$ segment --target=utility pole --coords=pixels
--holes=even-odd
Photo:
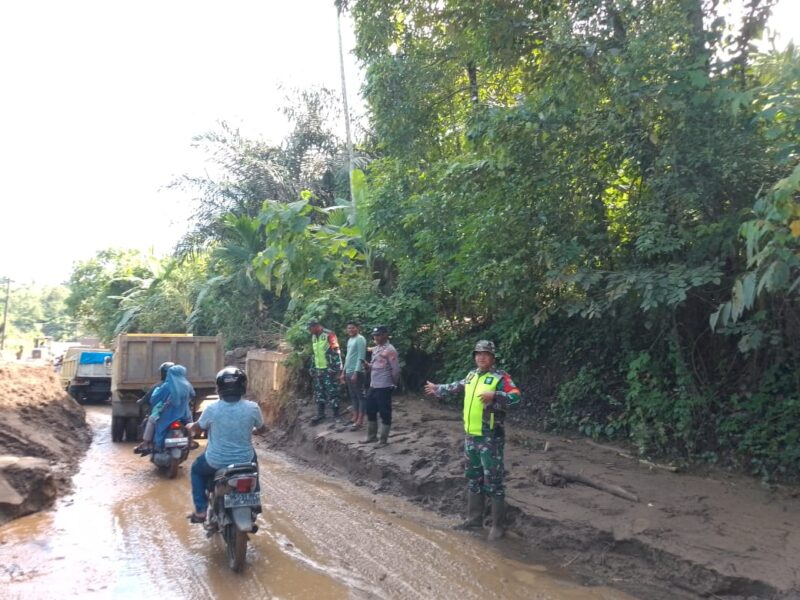
[[[353,206],[353,216],[355,216],[355,199],[352,190],[352,179],[354,167],[354,157],[351,133],[350,117],[347,96],[345,72],[343,47],[341,29],[341,8],[337,8],[337,26],[340,66],[340,71],[342,91],[342,99],[344,114],[348,160],[348,169],[350,181],[351,197],[351,202]]]
[[[9,301],[10,293],[10,286],[11,280],[7,276],[2,282],[6,284],[6,291],[4,311],[3,321],[2,325],[2,329],[0,329],[0,350],[4,350],[4,345],[6,332]]]

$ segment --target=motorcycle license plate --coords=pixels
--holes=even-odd
[[[251,492],[249,493],[233,493],[224,495],[224,507],[227,508],[254,506],[260,506],[260,492]]]
[[[188,444],[188,438],[184,437],[177,437],[173,438],[165,438],[165,447],[169,448],[177,446],[186,445]]]

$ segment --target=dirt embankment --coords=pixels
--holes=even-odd
[[[0,523],[46,508],[59,496],[70,489],[71,478],[91,441],[91,431],[86,422],[84,409],[62,390],[51,367],[0,362]]]
[[[577,438],[548,435],[514,426],[508,425],[506,453],[509,534],[500,542],[512,550],[518,543],[549,552],[555,564],[584,577],[587,583],[606,584],[626,590],[642,598],[747,598],[800,599],[800,488],[765,486],[756,480],[724,472],[683,473],[666,466],[639,460],[623,450]],[[311,403],[300,403],[285,427],[271,432],[271,445],[325,471],[347,477],[357,484],[371,486],[375,492],[403,495],[434,511],[454,517],[464,515],[465,485],[461,460],[463,439],[459,412],[435,402],[407,396],[395,399],[392,433],[388,447],[358,444],[365,434],[326,423],[313,427],[308,424],[313,412]]]

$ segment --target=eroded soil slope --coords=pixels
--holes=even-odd
[[[0,362],[0,465],[0,523],[48,507],[57,496],[70,489],[70,479],[91,440],[91,431],[86,422],[84,409],[61,389],[52,368],[46,365],[31,365]]]

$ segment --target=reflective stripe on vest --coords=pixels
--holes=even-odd
[[[328,365],[326,354],[328,347],[328,336],[327,332],[324,332],[318,336],[312,336],[312,342],[314,361],[314,367],[318,369],[326,369]]]
[[[468,375],[465,385],[465,393],[463,413],[465,432],[470,435],[484,435],[482,426],[484,405],[479,395],[485,391],[495,391],[499,382],[498,374],[490,372],[478,376],[477,372],[472,372]],[[489,427],[491,431],[494,427],[494,413],[490,417]]]

